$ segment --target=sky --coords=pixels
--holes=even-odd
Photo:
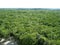
[[[0,8],[60,8],[60,0],[0,0]]]

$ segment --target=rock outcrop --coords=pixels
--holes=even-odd
[[[0,38],[0,45],[18,45],[16,40],[12,37],[8,37],[10,38],[5,39],[7,38]]]

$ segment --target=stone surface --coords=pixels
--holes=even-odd
[[[0,38],[0,45],[18,45],[16,40],[12,37],[7,38],[9,39]]]

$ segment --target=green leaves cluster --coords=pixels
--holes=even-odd
[[[57,11],[51,10],[12,10],[14,9],[10,10],[5,10],[1,9],[3,10],[0,9],[0,37],[5,37],[6,38],[11,36],[15,37],[18,41],[19,45],[60,45],[60,11],[59,11],[55,10]]]

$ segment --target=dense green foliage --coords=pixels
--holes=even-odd
[[[60,45],[60,11],[58,10],[8,10],[0,9],[0,37],[5,37],[6,38],[11,36],[15,37],[18,41],[19,45]]]

